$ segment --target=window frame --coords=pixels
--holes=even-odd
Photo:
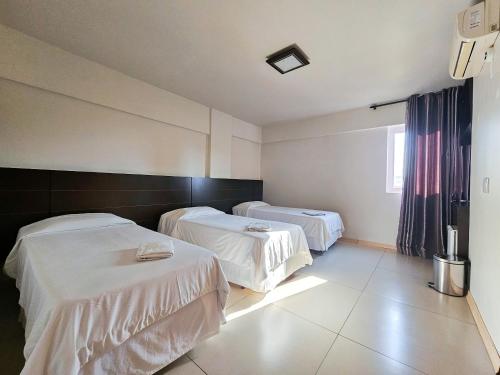
[[[400,125],[387,126],[387,154],[386,177],[386,193],[391,193],[402,194],[402,188],[396,187],[394,185],[394,163],[395,141],[395,134],[405,133],[405,124],[398,124]]]

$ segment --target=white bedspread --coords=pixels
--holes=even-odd
[[[162,215],[159,226],[159,231],[200,246],[210,249],[218,255],[227,278],[231,282],[244,286],[259,292],[269,291],[293,272],[299,268],[312,263],[312,259],[303,230],[300,226],[291,224],[275,222],[268,222],[271,226],[271,232],[252,232],[245,230],[249,224],[262,221],[244,217],[229,215],[213,210],[207,214],[195,215],[188,214],[184,216],[173,212]]]
[[[29,374],[78,374],[84,365],[115,349],[139,332],[209,293],[218,292],[220,320],[224,319],[223,312],[229,288],[218,260],[211,251],[173,239],[176,251],[172,258],[148,262],[136,262],[135,255],[140,243],[160,241],[166,237],[127,221],[101,226],[86,225],[82,230],[63,226],[53,231],[38,227],[20,236],[6,263],[5,271],[16,279],[16,283],[20,291],[20,304],[26,313],[26,342],[24,353],[27,360],[22,373]]]
[[[246,216],[266,220],[273,220],[296,224],[301,226],[305,232],[309,248],[318,251],[326,251],[337,239],[341,237],[344,230],[344,226],[339,214],[335,212],[304,209],[264,205],[249,207],[246,211]],[[312,216],[304,214],[304,212],[320,212],[326,214],[323,216]]]

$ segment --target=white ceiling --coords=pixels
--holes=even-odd
[[[0,22],[64,49],[170,91],[223,111],[241,119],[260,125],[325,114],[438,89],[456,84],[448,75],[447,68],[455,14],[469,5],[471,0],[260,0],[31,0],[1,0],[0,5]],[[266,56],[294,42],[310,57],[311,64],[283,76],[264,62]]]

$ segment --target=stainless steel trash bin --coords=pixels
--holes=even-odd
[[[439,255],[435,254],[433,258],[434,280],[432,287],[436,290],[442,293],[453,296],[463,296],[467,294],[468,267],[469,263],[466,259],[453,255]]]

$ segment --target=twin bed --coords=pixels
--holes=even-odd
[[[157,232],[146,229],[129,220],[110,214],[81,214],[52,217],[21,228],[15,245],[7,259],[3,270],[15,280],[20,293],[20,305],[24,314],[26,343],[24,351],[26,363],[22,373],[31,374],[153,373],[187,352],[199,342],[217,333],[224,320],[224,307],[229,290],[228,281],[261,292],[269,291],[297,270],[313,263],[305,231],[312,229],[318,234],[318,247],[323,249],[342,234],[332,224],[330,230],[323,229],[316,218],[297,220],[291,212],[266,206],[271,219],[283,219],[286,213],[289,223],[256,219],[263,211],[246,210],[249,217],[230,215],[209,207],[194,207],[175,210],[162,215]],[[140,244],[163,241],[166,235],[174,238],[175,254],[172,258],[148,262],[136,262],[135,254]],[[267,225],[264,231],[249,231],[254,224]]]
[[[264,232],[249,231],[247,227],[257,221],[249,218],[230,215],[210,207],[193,207],[176,210],[166,213],[161,217],[158,230],[170,236],[210,249],[216,253],[222,265],[225,274],[230,282],[252,289],[258,292],[266,292],[270,290],[297,270],[312,263],[312,259],[304,232],[299,225],[276,222],[271,223],[270,231]]]
[[[245,202],[233,207],[233,214],[236,215],[265,220],[276,221],[300,225],[304,230],[310,250],[325,251],[337,241],[341,237],[344,230],[344,226],[339,214],[335,212],[286,207],[272,206],[264,202],[258,201],[252,201],[250,202]]]
[[[26,361],[22,374],[71,374],[124,373],[151,374],[165,366],[191,349],[200,341],[218,332],[220,323],[224,321],[223,311],[229,289],[219,261],[213,252],[179,240],[174,240],[176,251],[173,258],[147,262],[137,262],[135,256],[138,244],[163,240],[165,236],[137,225],[131,221],[109,214],[82,214],[54,217],[21,228],[16,244],[7,258],[4,269],[9,276],[13,277],[20,292],[20,304],[25,317],[25,343],[24,353]]]

